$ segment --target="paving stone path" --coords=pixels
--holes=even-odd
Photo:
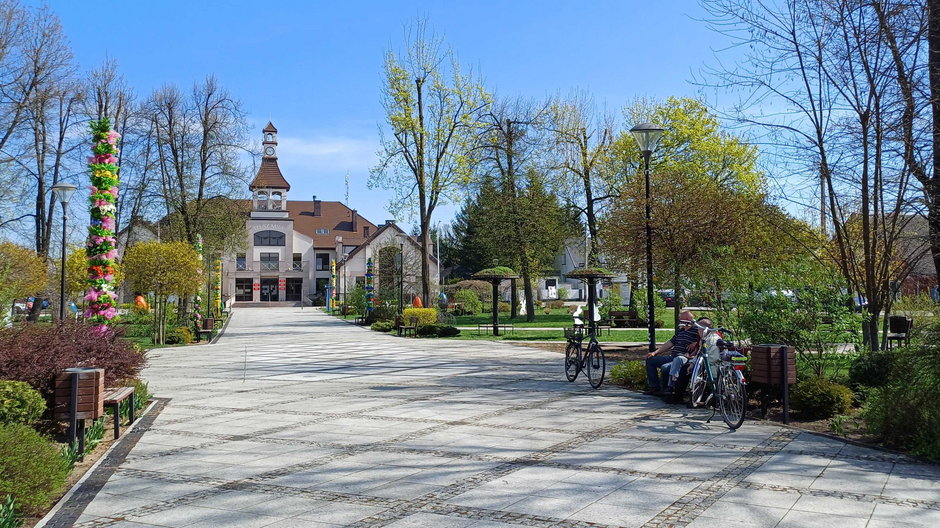
[[[216,344],[153,351],[145,375],[161,403],[130,435],[138,440],[124,459],[116,452],[48,526],[111,527],[219,527],[326,528],[344,526],[364,528],[657,527],[778,527],[801,526],[870,527],[940,526],[940,468],[895,455],[789,429],[748,421],[737,432],[729,432],[720,421],[705,424],[709,412],[674,406],[609,385],[592,391],[585,380],[565,382],[560,355],[505,343],[399,338],[359,328],[311,309],[237,309],[223,337]]]

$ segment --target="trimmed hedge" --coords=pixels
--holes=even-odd
[[[36,512],[48,506],[51,500],[63,487],[69,471],[68,464],[56,444],[44,438],[30,427],[19,424],[0,425],[0,496],[12,495],[18,505],[22,506],[25,511]]]
[[[0,424],[11,424],[16,423],[26,425],[30,425],[41,417],[46,408],[46,403],[41,394],[23,381],[0,380]]]
[[[639,360],[634,360],[630,361],[624,361],[616,364],[611,368],[610,375],[610,379],[612,383],[624,386],[631,389],[642,390],[646,388],[647,382],[645,363]]]
[[[437,308],[415,308],[404,308],[402,316],[406,324],[410,323],[411,318],[418,317],[418,325],[432,325],[436,323],[437,319]]]
[[[371,330],[379,332],[387,332],[391,331],[394,327],[394,321],[375,321],[370,327]]]

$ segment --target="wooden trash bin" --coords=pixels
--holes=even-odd
[[[69,368],[62,371],[55,377],[54,416],[55,420],[69,420],[69,436],[70,444],[74,445],[77,438],[79,452],[84,453],[84,439],[85,419],[95,420],[104,415],[104,370],[89,368]]]
[[[789,424],[789,386],[796,383],[797,378],[795,349],[790,346],[779,344],[763,344],[751,346],[750,359],[750,381],[772,387],[780,387],[782,395],[783,413],[783,424]],[[762,414],[766,417],[769,401],[769,394],[767,390],[762,390]]]

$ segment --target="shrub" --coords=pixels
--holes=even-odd
[[[559,300],[564,301],[562,300],[567,300],[570,296],[570,289],[562,287],[557,289],[557,295]]]
[[[598,310],[602,318],[606,319],[610,317],[610,311],[614,310],[615,311],[623,309],[621,296],[619,294],[612,291],[608,291],[608,295],[601,299],[600,300]]]
[[[47,506],[54,495],[60,491],[64,484],[68,473],[68,464],[60,454],[59,449],[54,443],[44,438],[31,428],[21,424],[0,425],[0,496],[11,495],[25,510],[35,512]]]
[[[178,327],[175,331],[176,336],[179,338],[179,343],[184,344],[189,344],[193,342],[194,338],[192,329],[188,327]]]
[[[611,382],[617,384],[625,386],[632,389],[639,390],[646,388],[647,382],[645,363],[639,360],[625,361],[618,363],[611,368],[610,375]]]
[[[877,387],[883,386],[887,381],[890,368],[891,355],[883,351],[867,351],[857,356],[853,361],[849,369],[849,377],[850,383],[854,386]]]
[[[427,325],[419,325],[416,331],[418,336],[437,336],[439,328],[437,324],[429,324]]]
[[[438,328],[438,337],[451,337],[456,336],[460,334],[460,329],[453,326],[447,325],[440,325]]]
[[[461,289],[456,292],[453,297],[455,303],[459,303],[462,304],[464,312],[470,315],[475,315],[482,310],[482,303],[478,294],[473,289]]]
[[[411,319],[417,317],[419,325],[432,325],[436,323],[437,319],[437,308],[415,308],[404,308],[402,316],[406,323],[410,321]]]
[[[940,325],[934,324],[923,327],[922,332],[915,332],[911,345],[893,349],[889,368],[884,376],[885,380],[882,386],[869,391],[862,413],[869,431],[889,446],[909,450],[914,454],[940,461],[940,414],[936,409],[936,403],[940,398],[940,346],[935,337]]]
[[[371,330],[379,332],[387,332],[391,331],[394,327],[394,321],[375,321],[370,327]]]
[[[147,401],[151,399],[152,395],[149,390],[149,386],[147,382],[139,379],[127,379],[129,380],[124,380],[117,385],[122,386],[129,386],[134,388],[135,407],[137,410],[141,409],[146,405]]]
[[[791,402],[794,409],[799,411],[803,417],[810,419],[824,419],[848,412],[851,407],[853,393],[848,387],[833,382],[824,378],[812,378],[797,383],[793,388],[791,394]]]
[[[371,322],[382,321],[393,321],[397,314],[397,306],[383,305],[379,306],[375,306],[369,317],[370,317]]]
[[[510,303],[506,302],[499,302],[498,305],[498,309],[499,313],[508,313],[511,311],[511,307]]]
[[[21,381],[0,380],[0,424],[11,424],[16,423],[26,425],[30,425],[41,417],[46,407],[46,403],[41,394],[26,383]]]
[[[97,334],[91,325],[67,323],[48,326],[30,325],[0,330],[0,379],[24,381],[37,390],[50,402],[53,392],[52,380],[63,369],[73,367],[100,368],[105,370],[105,386],[113,386],[120,379],[135,378],[146,363],[145,356],[131,343],[120,338],[114,333]]]
[[[559,309],[564,308],[565,304],[564,305],[564,301],[558,300],[554,300],[552,301],[545,302],[548,309]]]

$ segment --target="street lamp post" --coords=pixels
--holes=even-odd
[[[403,309],[404,305],[403,298],[403,281],[404,243],[404,235],[399,235],[400,252],[399,257],[399,314],[403,314]]]
[[[653,299],[653,269],[652,246],[651,215],[651,193],[649,164],[651,155],[656,148],[663,132],[663,128],[650,123],[644,123],[633,127],[630,131],[636,140],[644,159],[645,189],[645,218],[646,252],[647,300],[649,351],[656,351],[655,326],[655,311]]]
[[[344,253],[342,263],[342,288],[340,296],[341,302],[341,311],[344,319],[346,318],[348,311],[348,287],[346,279],[347,275],[346,268],[349,256],[349,253]]]
[[[59,201],[62,207],[63,221],[62,231],[61,250],[60,283],[60,295],[59,318],[60,322],[65,322],[66,280],[66,262],[67,206],[77,187],[73,185],[65,183],[57,183],[51,189],[56,200]]]

